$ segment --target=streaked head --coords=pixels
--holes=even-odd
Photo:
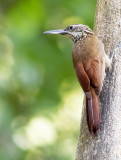
[[[80,39],[80,38],[85,37],[90,34],[94,34],[94,33],[88,26],[80,24],[75,24],[77,25],[71,25],[65,29],[58,30],[54,30],[43,32],[46,34],[56,34],[67,35],[68,36],[75,42]]]

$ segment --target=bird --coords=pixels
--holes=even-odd
[[[104,45],[102,42],[87,25],[79,24],[73,24],[75,25],[71,25],[65,29],[56,30],[52,30],[44,32],[44,34],[58,34],[67,36],[72,39],[72,40],[74,44],[72,51],[72,58],[75,71],[79,82],[85,95],[86,99],[86,107],[87,123],[90,134],[97,134],[98,131],[100,126],[100,103],[99,96],[102,89],[105,73],[106,64],[110,65],[111,61],[106,54],[104,49]]]

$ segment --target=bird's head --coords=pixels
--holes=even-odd
[[[67,35],[68,36],[75,42],[80,39],[84,37],[88,37],[86,36],[90,34],[94,34],[94,33],[88,26],[80,24],[74,24],[76,25],[71,25],[65,29],[57,30],[53,30],[44,32],[44,34],[54,34]]]

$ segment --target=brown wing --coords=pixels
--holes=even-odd
[[[88,92],[90,90],[90,86],[93,86],[91,87],[95,88],[96,93],[99,94],[102,88],[103,81],[104,77],[104,64],[103,57],[101,57],[97,59],[92,59],[86,60],[86,62],[82,64],[83,63],[78,63],[75,68],[76,73],[80,84],[82,87],[84,91],[84,92]]]
[[[83,64],[84,68],[85,71],[88,76],[88,77],[90,81],[90,87],[91,85],[94,89],[95,88],[96,93],[99,94],[102,88],[104,76],[104,62],[103,57],[98,58],[100,57],[97,58],[99,59],[91,59],[88,61],[87,61]]]

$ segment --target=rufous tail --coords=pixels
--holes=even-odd
[[[99,128],[100,120],[100,110],[99,99],[99,95],[96,95],[94,88],[91,88],[90,91],[90,97],[88,96],[86,96],[86,104],[87,118],[87,122],[89,130],[89,131],[92,135],[93,133],[96,134]]]

